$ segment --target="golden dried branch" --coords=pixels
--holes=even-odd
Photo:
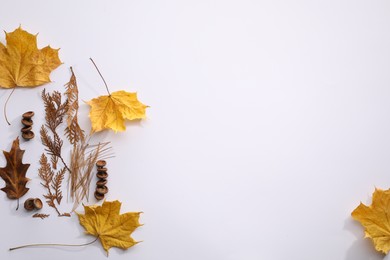
[[[76,78],[74,73],[72,67],[70,67],[71,73],[71,77],[69,82],[65,86],[66,90],[65,93],[67,97],[68,103],[68,108],[66,113],[67,117],[67,126],[65,130],[65,133],[70,143],[74,145],[78,142],[84,140],[85,136],[84,132],[81,128],[78,123],[78,111],[79,107],[78,98],[78,88]]]
[[[58,205],[59,205],[62,198],[62,194],[60,190],[61,184],[64,176],[65,170],[64,168],[55,174],[51,167],[45,154],[43,153],[41,157],[39,162],[41,166],[38,170],[38,176],[44,181],[40,184],[47,190],[47,194],[43,195],[45,198],[48,205],[56,210],[58,216],[64,216],[64,214],[59,211],[55,202],[57,201]]]

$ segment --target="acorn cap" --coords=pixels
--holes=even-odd
[[[35,208],[34,205],[34,198],[31,198],[27,199],[24,203],[24,208],[29,211],[31,211]]]
[[[42,201],[38,198],[36,198],[33,200],[33,204],[35,208],[35,209],[39,210],[42,209],[43,205]]]
[[[107,180],[105,179],[101,179],[97,181],[96,185],[99,187],[101,187],[107,184]]]
[[[104,194],[99,194],[99,193],[95,191],[94,195],[97,200],[101,200],[104,199]]]
[[[106,165],[106,161],[104,160],[99,160],[96,162],[96,166],[99,167],[104,167]]]
[[[22,133],[24,133],[28,132],[32,130],[32,126],[24,126],[21,130]]]
[[[29,132],[24,132],[23,131],[22,136],[25,140],[29,140],[34,138],[35,136],[35,134],[31,131],[27,131]]]
[[[31,119],[27,119],[23,118],[21,121],[22,124],[26,126],[32,126],[33,125],[33,121]]]
[[[102,179],[106,179],[108,176],[107,172],[99,172],[95,175],[99,178]]]
[[[107,186],[103,186],[101,187],[97,187],[96,189],[96,193],[98,193],[102,195],[106,194],[108,191],[108,190]]]
[[[30,111],[26,112],[21,116],[26,119],[30,119],[34,116],[34,112],[33,111]]]

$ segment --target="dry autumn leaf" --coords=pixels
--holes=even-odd
[[[5,88],[13,88],[17,86],[22,87],[35,87],[50,82],[49,76],[52,70],[56,69],[61,63],[58,54],[59,49],[53,49],[49,45],[39,50],[37,46],[37,35],[32,35],[20,27],[10,33],[6,33],[6,46],[0,43],[0,87]]]
[[[145,111],[148,106],[145,105],[138,101],[137,93],[131,93],[124,91],[118,91],[106,96],[102,96],[93,99],[87,103],[91,106],[90,114],[89,115],[91,120],[92,126],[92,131],[97,132],[101,131],[105,129],[111,129],[115,131],[126,131],[125,123],[125,119],[132,120],[145,118]]]
[[[28,192],[29,188],[26,188],[26,183],[30,180],[26,177],[26,173],[30,165],[31,164],[23,164],[22,162],[23,156],[25,151],[20,149],[19,144],[19,140],[17,137],[13,142],[10,152],[3,151],[7,163],[5,168],[0,168],[0,177],[6,182],[6,186],[0,190],[4,191],[9,199],[18,199],[24,195]]]
[[[382,252],[386,254],[390,251],[390,221],[388,217],[390,214],[390,190],[375,189],[373,194],[371,206],[367,206],[362,203],[354,210],[351,214],[353,218],[361,223],[365,229],[365,237],[371,238],[377,251]]]
[[[146,117],[145,113],[148,106],[141,103],[137,97],[137,93],[132,93],[124,91],[123,90],[110,93],[108,86],[106,82],[92,58],[90,59],[104,82],[108,95],[104,96],[100,96],[89,101],[86,103],[91,106],[91,109],[89,115],[92,127],[92,133],[101,131],[107,129],[111,129],[117,132],[126,130],[125,123],[124,125],[126,119],[131,120],[142,119]]]
[[[139,222],[139,217],[141,212],[131,212],[120,214],[121,203],[117,201],[110,202],[106,201],[100,206],[84,206],[85,214],[77,214],[81,225],[85,228],[87,234],[93,235],[100,239],[102,245],[106,252],[112,247],[116,247],[124,249],[127,249],[138,243],[132,238],[130,236],[135,229],[141,225]]]

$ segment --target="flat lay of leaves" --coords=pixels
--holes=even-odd
[[[44,123],[41,122],[40,133],[40,139],[43,146],[43,151],[30,150],[37,154],[41,154],[35,174],[40,178],[40,183],[44,191],[42,195],[48,207],[55,211],[59,217],[71,217],[81,203],[89,202],[90,185],[95,173],[101,185],[96,187],[103,190],[105,195],[108,191],[103,178],[98,174],[106,173],[107,169],[101,167],[101,162],[114,156],[111,150],[110,141],[95,141],[94,133],[109,129],[116,131],[125,131],[125,120],[144,119],[147,106],[138,101],[137,94],[122,90],[110,93],[107,85],[96,65],[91,59],[104,82],[108,95],[96,97],[86,103],[90,106],[91,133],[87,134],[79,125],[79,90],[76,77],[72,67],[70,67],[70,80],[64,85],[65,91],[48,91],[44,88],[41,94],[44,112]],[[49,46],[39,49],[37,42],[37,35],[31,34],[19,27],[12,32],[6,34],[6,45],[0,43],[0,88],[13,90],[6,100],[4,108],[5,121],[9,124],[6,114],[6,105],[16,87],[36,87],[50,82],[50,73],[62,63],[58,55],[59,49],[54,49]],[[140,226],[139,219],[141,212],[129,212],[120,214],[121,202],[116,200],[111,202],[105,200],[101,206],[97,205],[84,206],[85,214],[76,213],[80,224],[85,228],[86,233],[95,237],[93,241],[81,244],[31,244],[10,248],[10,250],[40,246],[87,246],[99,240],[107,254],[111,247],[127,249],[138,243],[131,236],[134,230]],[[19,199],[30,190],[26,185],[31,180],[25,176],[30,165],[23,163],[23,156],[25,151],[20,149],[18,136],[13,142],[10,151],[3,151],[6,161],[6,166],[0,169],[0,177],[5,181],[5,186],[1,189],[9,199],[17,199],[19,208]],[[22,136],[25,142],[30,142],[28,147],[34,147],[32,139],[34,138],[32,117],[35,111],[30,111],[22,114]],[[26,211],[41,210],[44,204],[41,199],[34,197],[26,200],[24,207]],[[32,218],[44,220],[51,215],[44,212],[38,212],[31,215]],[[68,214],[61,209],[61,202],[68,203],[73,202],[73,208]],[[30,135],[26,136],[26,131],[31,131]]]
[[[118,201],[113,201],[111,202],[105,201],[102,206],[84,206],[85,214],[78,214],[80,224],[86,229],[86,233],[99,238],[104,249],[107,253],[111,247],[116,247],[126,249],[138,243],[132,238],[130,236],[137,227],[141,226],[139,219],[141,212],[131,212],[120,214],[121,203]]]
[[[0,177],[6,182],[6,186],[0,190],[4,191],[9,199],[19,199],[28,192],[29,188],[26,187],[26,185],[29,180],[26,176],[27,171],[30,165],[31,164],[25,164],[22,162],[24,153],[25,151],[20,149],[19,142],[19,138],[17,138],[13,141],[11,149],[9,152],[3,150],[3,153],[7,162],[6,167],[0,168]]]
[[[375,189],[372,199],[372,203],[369,207],[361,203],[351,214],[353,218],[361,223],[365,229],[365,237],[372,239],[376,250],[383,253],[387,254],[390,250],[390,218],[389,220],[390,212],[390,190]]]

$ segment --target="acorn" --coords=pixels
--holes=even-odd
[[[98,168],[98,172],[107,172],[107,168]]]
[[[21,130],[22,133],[26,133],[32,130],[32,126],[24,126]]]
[[[108,177],[108,173],[106,172],[99,172],[95,175],[99,178],[102,179],[106,179]]]
[[[106,161],[104,160],[99,160],[96,162],[96,166],[99,168],[103,168],[106,164]]]
[[[30,119],[36,114],[32,111],[27,111],[29,112],[25,112],[22,116],[23,118],[28,119]]]
[[[101,187],[97,187],[95,192],[100,194],[102,195],[106,195],[104,194],[108,193],[108,189],[107,186],[103,186]]]
[[[24,204],[24,208],[29,211],[32,211],[34,208],[34,199],[32,198],[30,198],[26,200]]]
[[[31,131],[30,131],[26,133],[22,133],[22,137],[26,140],[30,140],[34,138],[35,136],[35,134]]]
[[[38,210],[42,209],[43,205],[42,201],[38,198],[30,198],[26,200],[24,204],[24,208],[29,211],[31,211],[35,209]]]
[[[39,210],[42,209],[43,205],[42,201],[38,198],[35,198],[33,201],[33,202],[35,209]]]
[[[98,186],[96,187],[101,187],[106,185],[107,184],[107,180],[105,179],[102,179],[98,180],[96,184]]]
[[[96,191],[95,191],[94,195],[97,200],[101,200],[104,199],[104,194],[101,194]]]
[[[33,125],[33,121],[32,120],[24,119],[24,117],[21,121],[22,124],[26,126],[32,126]]]

